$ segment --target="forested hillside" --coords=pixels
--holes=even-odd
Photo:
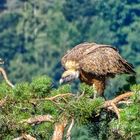
[[[93,42],[107,44],[111,45],[117,48],[122,56],[129,62],[133,64],[136,72],[135,76],[122,75],[117,77],[113,80],[112,79],[108,82],[108,86],[105,93],[106,98],[109,99],[113,98],[117,94],[130,90],[136,93],[140,91],[139,85],[134,85],[140,83],[140,4],[140,0],[67,0],[0,0],[0,56],[5,62],[0,66],[5,69],[11,82],[16,85],[14,89],[7,87],[3,81],[0,85],[0,109],[2,123],[0,125],[0,132],[4,133],[0,137],[4,139],[9,140],[20,136],[18,135],[25,131],[40,139],[49,139],[52,135],[53,131],[52,126],[55,123],[45,123],[38,126],[26,125],[21,128],[19,122],[35,115],[43,115],[48,112],[56,119],[65,110],[69,110],[73,114],[77,112],[77,108],[72,107],[72,103],[77,106],[77,98],[72,98],[72,102],[69,102],[71,98],[57,98],[61,105],[60,108],[51,103],[41,102],[38,106],[38,101],[42,100],[42,98],[50,98],[60,93],[63,94],[75,91],[74,87],[71,91],[69,86],[58,86],[58,82],[63,71],[61,64],[61,57],[70,49],[76,45],[83,42]],[[122,119],[120,123],[115,113],[109,113],[108,115],[106,109],[99,118],[97,116],[93,127],[91,116],[91,112],[96,114],[98,114],[101,110],[101,105],[106,102],[101,97],[91,105],[90,102],[87,96],[80,98],[81,104],[78,106],[83,116],[77,116],[77,120],[86,117],[85,119],[80,125],[76,125],[72,131],[72,140],[79,139],[77,140],[105,139],[110,138],[110,140],[115,139],[122,139],[126,137],[130,139],[134,138],[138,140],[140,130],[139,126],[140,122],[139,117],[139,103],[140,99],[137,95],[130,98],[131,105],[126,107],[124,111],[120,114]],[[86,92],[90,94],[92,92],[90,88],[79,84],[79,88],[75,88],[81,96],[82,91]],[[8,103],[5,108],[3,108],[1,102],[8,98]],[[34,76],[49,75],[51,80],[47,77],[41,77],[37,79],[33,79]],[[81,109],[84,105],[87,110],[85,112]],[[116,134],[115,126],[119,127]],[[43,128],[48,129],[47,135]],[[33,99],[38,100],[34,102],[29,102]],[[91,132],[96,134],[91,134],[88,131],[89,127]],[[92,112],[96,107],[99,108],[94,112]],[[86,106],[83,102],[89,102]],[[84,113],[89,113],[87,117]],[[88,121],[88,126],[84,124]],[[129,119],[126,117],[132,115]],[[69,104],[65,106],[67,101]],[[71,119],[71,115],[67,117]],[[101,124],[96,123],[101,121]],[[50,96],[47,95],[51,92]],[[5,116],[8,114],[7,119]],[[27,106],[25,108],[25,102]],[[107,135],[106,132],[110,132]]]
[[[137,82],[140,78],[140,57],[139,53],[140,49],[139,44],[139,33],[140,27],[139,23],[140,19],[140,4],[139,0],[132,0],[134,1],[126,0],[116,0],[109,0],[106,2],[103,0],[88,0],[90,1],[82,0],[63,0],[59,1],[55,0],[43,0],[39,1],[35,0],[8,0],[4,3],[1,3],[0,7],[6,10],[2,10],[0,14],[0,55],[5,61],[5,66],[7,70],[11,80],[14,82],[26,80],[30,80],[33,75],[48,74],[56,80],[58,80],[62,71],[60,63],[60,59],[63,54],[69,49],[82,42],[95,42],[99,43],[110,44],[118,48],[122,55],[130,62],[134,65],[137,73]]]

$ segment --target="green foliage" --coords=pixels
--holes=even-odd
[[[38,1],[34,0],[22,1],[15,0],[13,1],[7,1],[6,5],[7,7],[7,12],[0,12],[0,36],[1,40],[0,42],[1,50],[0,55],[6,62],[5,66],[9,72],[10,78],[15,82],[22,81],[26,80],[31,81],[31,77],[42,74],[47,74],[57,80],[60,78],[61,70],[60,60],[62,55],[69,49],[75,45],[82,42],[86,41],[110,44],[114,45],[120,49],[122,54],[130,62],[134,64],[137,72],[137,81],[139,81],[139,44],[139,31],[140,27],[139,24],[140,16],[138,11],[140,6],[139,1],[135,1],[131,2],[127,0],[122,1],[120,0],[117,1],[113,0],[106,1],[102,0],[90,0],[88,1],[84,0],[80,1],[68,0],[62,0],[58,2],[57,0],[51,1],[44,0]],[[111,93],[115,89],[111,88]],[[118,83],[118,79],[114,82]],[[123,81],[122,84],[126,84]]]
[[[55,105],[55,104],[50,101],[43,102],[39,101],[41,102],[36,106],[35,107],[36,112],[34,113],[39,114],[40,114],[44,113],[42,114],[46,113],[51,114],[53,117],[58,118],[58,117],[60,113],[60,111],[58,107],[56,106]]]
[[[133,91],[134,91],[135,95],[132,96],[130,101],[132,102],[131,104],[127,106],[122,110],[120,116],[121,114],[121,118],[120,121],[116,120],[112,120],[111,124],[112,130],[113,132],[117,132],[117,136],[118,135],[123,138],[128,139],[136,139],[136,140],[140,138],[140,116],[139,118],[140,114],[140,95],[139,97],[140,89],[140,85],[136,85],[132,87]]]
[[[71,93],[71,86],[68,84],[66,84],[61,86],[57,89],[53,89],[51,92],[52,94],[51,95],[63,94],[67,93]]]
[[[96,114],[100,109],[100,108],[102,105],[104,101],[102,98],[98,98],[94,100],[95,99],[91,99],[88,97],[89,98],[85,97],[80,97],[82,98],[78,97],[81,99],[76,99],[76,101],[73,101],[69,102],[68,113],[70,114],[74,114],[74,116],[76,120],[79,123],[77,124],[82,124],[87,123],[89,118],[93,116],[92,115],[95,113]]]
[[[42,139],[46,138],[50,136],[52,131],[52,124],[50,123],[43,123],[39,125],[33,126],[28,125],[23,123],[20,123],[22,120],[27,119],[36,115],[46,114],[50,114],[54,116],[58,115],[57,109],[54,105],[54,104],[48,101],[38,103],[38,101],[37,101],[33,103],[32,100],[33,99],[35,100],[41,98],[48,95],[50,91],[51,87],[51,80],[49,77],[45,76],[40,76],[42,77],[37,77],[30,83],[20,83],[18,84],[12,89],[7,86],[3,82],[0,86],[0,92],[1,90],[0,96],[0,100],[6,99],[6,103],[3,106],[0,111],[0,115],[1,121],[0,129],[2,133],[0,135],[0,139],[13,139],[13,138],[18,136],[23,132],[25,131],[34,135],[38,138]],[[48,129],[48,132],[46,133],[45,129]]]
[[[13,90],[13,95],[16,101],[17,100],[26,100],[31,97],[31,93],[30,90],[31,92],[30,88],[29,83],[19,83],[21,84],[17,84]]]
[[[43,97],[48,96],[45,94],[49,94],[50,91],[52,87],[52,81],[49,77],[45,76],[41,76],[43,77],[37,77],[32,80],[33,81],[30,86],[31,86],[32,92],[35,94],[33,95],[39,97]],[[37,92],[37,96],[36,94]]]
[[[35,134],[34,135],[36,138],[42,140],[40,139],[44,139],[48,140],[52,137],[53,131],[53,124],[51,123],[46,122],[38,125],[35,125],[31,130],[30,132]]]
[[[60,120],[64,114],[68,120],[72,117],[74,118],[76,127],[81,127],[78,134],[72,134],[73,138],[77,137],[83,139],[91,138],[97,139],[101,139],[128,138],[138,138],[140,130],[140,118],[139,120],[140,112],[140,100],[139,95],[140,89],[140,85],[133,85],[132,89],[136,96],[132,96],[130,100],[132,103],[128,105],[123,106],[123,111],[121,111],[121,116],[120,120],[117,120],[114,114],[103,109],[104,99],[100,97],[93,99],[92,95],[96,93],[95,89],[93,89],[89,86],[82,84],[79,87],[79,93],[70,95],[71,93],[71,85],[65,85],[61,86],[57,89],[53,89],[51,86],[53,81],[49,77],[45,76],[41,76],[32,79],[34,80],[30,83],[28,82],[20,83],[16,84],[13,89],[9,87],[4,83],[1,83],[0,88],[0,101],[5,101],[5,103],[1,106],[0,115],[1,122],[0,127],[1,134],[0,135],[0,139],[12,139],[19,136],[24,132],[30,134],[38,139],[49,139],[52,135],[54,127],[54,123]],[[50,114],[55,119],[51,122],[44,122],[37,124],[32,125],[25,123],[25,119],[26,120],[35,116],[40,115],[45,115]],[[81,128],[85,124],[88,125],[84,128],[88,129],[86,130]],[[56,99],[51,100],[53,96]],[[88,131],[88,135],[84,134]],[[65,96],[60,97],[64,94]]]
[[[45,75],[47,74],[54,79],[56,85],[62,71],[60,63],[61,56],[68,50],[79,43],[87,41],[107,44],[111,44],[119,48],[121,55],[134,65],[137,73],[136,77],[136,81],[140,82],[140,49],[139,45],[140,17],[140,4],[139,0],[110,0],[106,1],[102,0],[77,0],[63,0],[59,1],[55,0],[52,1],[44,0],[39,1],[35,0],[9,0],[4,2],[0,2],[0,55],[5,61],[4,66],[8,72],[8,77],[15,83],[17,83],[14,89],[9,88],[5,83],[0,83],[0,99],[7,99],[6,104],[0,109],[0,139],[8,140],[17,137],[25,130],[39,139],[48,139],[52,133],[52,123],[44,123],[32,126],[24,124],[22,128],[18,123],[21,119],[26,119],[35,115],[50,113],[52,115],[56,118],[59,118],[63,110],[50,101],[37,101],[30,103],[30,100],[35,99],[41,99],[45,97],[51,97],[59,94],[63,94],[71,92],[71,87],[67,85],[62,86],[57,89],[52,89],[52,81],[47,77],[39,77],[32,80],[32,76]],[[120,139],[125,138],[132,139],[139,139],[139,134],[136,133],[139,131],[139,120],[138,116],[139,106],[139,97],[135,96],[131,99],[133,103],[132,103],[121,112],[121,122],[116,121],[114,114],[111,114],[113,127],[108,126],[108,117],[105,112],[99,117],[104,118],[97,121],[97,127],[93,127],[93,134],[98,132],[98,136],[93,135],[93,139],[108,139],[106,133],[110,131],[110,139]],[[78,92],[78,96],[73,98],[74,97],[57,98],[55,102],[60,103],[61,101],[60,107],[64,109],[69,117],[74,113],[79,124],[87,123],[94,113],[100,111],[99,107],[104,101],[101,97],[94,100],[90,98],[96,91],[92,88],[84,84],[81,84]],[[131,85],[136,84],[134,79],[124,76],[120,76],[111,81],[106,90],[106,97],[111,98],[116,96],[116,94],[130,89]],[[132,86],[132,91],[139,95],[139,86]],[[80,136],[87,132],[87,129],[84,133],[83,131],[74,139],[80,139]],[[81,139],[90,139],[88,134]],[[84,95],[80,98],[78,97],[84,93]],[[20,83],[22,82],[19,81],[29,81]],[[115,131],[113,133],[110,129]]]
[[[136,93],[136,95],[140,95],[139,94],[140,90],[140,86],[136,85],[133,85],[131,88],[132,91]],[[134,96],[136,97],[138,96]]]
[[[25,82],[23,83],[16,84],[15,88],[13,89],[13,93],[14,97],[18,100],[22,100],[25,99],[23,100],[27,99],[26,100],[30,98],[39,98],[44,97],[48,95],[52,87],[52,81],[49,77],[45,76],[42,76],[34,78],[31,84]]]
[[[3,81],[0,85],[1,85],[0,88],[0,99],[1,99],[7,96],[12,93],[11,88],[4,82]]]
[[[94,86],[90,86],[84,83],[81,83],[79,87],[80,94],[81,93],[85,94],[83,93],[87,94],[85,96],[91,97],[92,96],[95,94],[97,93],[95,92],[97,92],[95,88],[92,87]]]

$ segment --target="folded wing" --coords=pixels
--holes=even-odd
[[[130,73],[135,73],[133,69],[133,66],[127,62],[127,61],[123,59],[115,49],[110,47],[105,46],[100,48],[100,47],[93,51],[92,51],[83,57],[79,62],[80,68],[85,71],[88,72],[92,73],[96,75],[108,75],[113,74]]]

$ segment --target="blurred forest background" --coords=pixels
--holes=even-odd
[[[65,52],[69,49],[82,42],[94,42],[108,44],[112,45],[119,49],[122,56],[131,63],[133,64],[137,73],[136,77],[136,81],[140,82],[140,21],[140,0],[107,0],[109,1],[101,0],[0,0],[0,57],[4,59],[5,63],[3,66],[6,70],[8,72],[8,76],[11,81],[15,83],[22,81],[30,81],[33,76],[45,74],[48,75],[54,79],[54,82],[58,83],[58,81],[63,70],[60,62],[61,58]],[[126,77],[122,76],[111,82],[111,86],[108,87],[108,91],[115,92],[132,81]]]
[[[0,0],[0,58],[4,59],[5,62],[2,67],[6,70],[8,77],[12,83],[19,83],[23,81],[27,81],[31,82],[31,80],[34,76],[49,75],[53,80],[57,87],[58,82],[63,71],[60,61],[65,52],[72,48],[76,45],[83,42],[93,42],[113,45],[119,50],[121,54],[126,60],[134,65],[136,73],[136,78],[127,76],[127,75],[118,76],[108,84],[108,87],[106,91],[106,97],[111,98],[110,96],[115,96],[116,92],[128,90],[129,86],[140,82],[140,0],[63,0]],[[130,106],[124,117],[126,121],[125,127],[139,130],[139,111],[136,112],[136,106]],[[73,128],[72,140],[89,140],[89,135],[87,126],[81,126],[83,127]],[[29,89],[28,84],[25,84],[16,90],[15,94],[17,99],[23,101],[24,97],[28,98],[30,90]],[[18,111],[14,108],[10,102],[7,107],[14,111],[10,114],[17,116],[9,120],[16,121],[24,116],[24,112],[19,109]],[[39,113],[31,108],[31,112],[40,114],[48,112],[48,104],[39,106]],[[1,86],[1,92],[2,97],[7,94],[9,94],[9,90],[5,91]],[[106,134],[107,132],[101,121],[102,134]],[[46,135],[46,131],[42,131],[42,130],[46,129],[42,123],[40,131]],[[0,130],[5,131],[3,125],[1,125]],[[37,129],[32,129],[33,133],[36,134]],[[39,79],[36,85],[42,84]],[[7,134],[3,132],[4,136],[9,135],[9,130]],[[5,118],[5,113],[3,119],[7,118],[7,112]],[[11,133],[17,134],[17,132],[11,131]],[[137,108],[139,108],[139,101],[137,104]],[[106,125],[106,120],[102,122]],[[42,108],[46,109],[43,113]],[[116,128],[118,123],[114,124]],[[49,86],[45,82],[45,86]],[[28,115],[31,115],[29,110]],[[7,123],[3,122],[4,126]],[[93,129],[94,125],[90,128]],[[137,119],[135,119],[137,113]],[[131,132],[131,129],[127,133]],[[54,109],[50,106],[52,110]],[[36,83],[36,81],[32,84]]]

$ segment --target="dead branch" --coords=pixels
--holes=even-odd
[[[116,105],[112,102],[111,105],[113,110],[116,114],[118,118],[119,120],[120,118],[119,110]]]
[[[48,100],[54,100],[59,97],[72,96],[74,95],[71,93],[67,93],[65,94],[59,94],[55,96],[48,98],[47,97],[43,99]]]
[[[6,73],[4,69],[0,67],[0,71],[3,77],[6,82],[10,87],[14,88],[14,85],[9,81]]]
[[[68,97],[70,96],[75,96],[71,93],[66,93],[64,94],[59,94],[52,97],[47,97],[39,99],[33,99],[29,102],[42,101],[47,100],[52,101],[60,97],[62,98],[65,97],[69,96]]]
[[[53,117],[50,115],[40,115],[27,119],[20,121],[20,123],[24,123],[33,124],[38,124],[44,122],[52,122],[53,121]]]
[[[118,96],[111,100],[105,101],[104,106],[105,107],[111,106],[111,102],[112,103],[116,104],[126,98],[128,98],[133,95],[135,94],[132,92],[127,92],[123,94]]]
[[[28,134],[22,134],[22,136],[12,139],[15,140],[24,140],[22,139],[27,140],[37,140],[37,139]]]
[[[54,132],[52,138],[52,140],[62,140],[63,138],[64,130],[67,124],[67,120],[64,116],[63,119],[59,122],[55,124]]]
[[[120,101],[116,104],[124,104],[128,105],[132,103],[133,102],[129,100],[127,101]]]
[[[120,101],[126,98],[128,98],[133,95],[135,94],[132,92],[127,92],[123,94],[118,96],[112,100],[116,105],[119,101]]]
[[[111,100],[105,101],[105,102],[103,106],[105,108],[107,108],[111,110],[116,113],[116,114],[118,118],[119,119],[120,119],[119,108],[117,106],[119,103],[120,102],[123,100],[127,101],[125,100],[127,99],[131,96],[135,94],[132,92],[127,92],[123,94],[122,94]]]
[[[74,125],[74,118],[72,118],[71,123],[67,131],[66,138],[66,140],[71,140],[71,131]]]

